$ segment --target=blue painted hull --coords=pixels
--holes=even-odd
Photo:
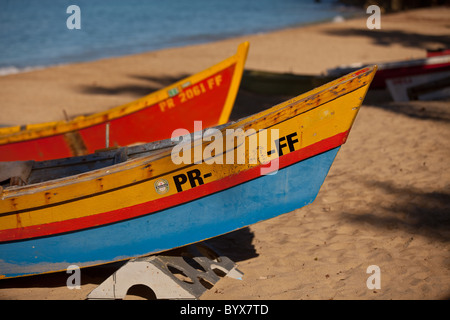
[[[95,228],[54,236],[0,244],[0,275],[11,277],[64,270],[70,265],[74,264],[80,267],[100,264],[144,255],[167,250],[213,237],[289,212],[309,204],[314,201],[339,149],[339,147],[281,169],[274,175],[263,176],[242,184],[169,209],[145,216]]]

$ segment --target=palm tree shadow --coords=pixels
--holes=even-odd
[[[449,101],[426,101],[426,103],[422,101],[394,102],[390,101],[378,103],[373,103],[369,100],[365,101],[372,107],[378,108],[390,112],[400,114],[407,116],[411,118],[422,120],[429,120],[444,123],[450,123],[450,116]]]
[[[77,91],[84,94],[99,95],[130,95],[134,96],[139,97],[145,96],[177,82],[178,81],[188,76],[182,73],[181,75],[174,76],[162,76],[158,77],[147,75],[130,75],[129,77],[133,79],[142,80],[149,83],[145,84],[125,84],[113,86],[103,86],[98,84],[84,85],[77,87]]]
[[[367,29],[361,29],[348,28],[344,29],[330,29],[324,32],[328,34],[343,37],[353,36],[370,38],[373,44],[381,46],[390,46],[393,44],[399,45],[410,48],[419,48],[424,50],[429,49],[436,49],[437,47],[441,47],[445,48],[450,47],[450,36],[446,35],[435,35],[421,34],[396,30],[386,31],[388,30],[379,29],[375,31]]]
[[[348,212],[342,213],[342,218],[353,223],[360,224],[368,224],[374,227],[390,230],[395,229],[402,229],[411,234],[421,235],[434,240],[445,243],[450,242],[450,192],[444,191],[425,192],[419,189],[413,188],[402,188],[394,186],[391,182],[373,181],[368,180],[363,182],[370,188],[381,189],[387,194],[395,196],[395,202],[385,203],[377,203],[369,204],[369,207],[376,207],[376,213],[372,212]]]

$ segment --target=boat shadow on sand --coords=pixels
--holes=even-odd
[[[67,290],[67,298],[71,299],[74,290],[67,289],[67,281],[71,274],[63,271],[53,273],[37,275],[25,277],[6,279],[0,281],[0,300],[17,299],[15,296],[8,297],[7,289],[30,289],[24,294],[23,299],[31,299],[28,295],[32,290],[48,289],[49,293],[56,291],[63,293]],[[213,249],[219,254],[227,257],[237,264],[242,261],[257,257],[258,253],[253,245],[253,241],[254,235],[250,228],[247,227],[204,241],[207,245]],[[126,263],[128,260],[91,267],[81,268],[80,287],[89,287],[89,290],[81,290],[87,294],[91,291],[93,287],[99,285]],[[127,296],[149,299],[155,299],[153,291],[149,288],[143,285],[136,285],[129,289]],[[176,255],[180,248],[166,251],[162,254],[166,255]],[[46,294],[40,294],[38,299],[42,299]],[[48,299],[54,299],[52,295]],[[225,275],[219,274],[223,278]]]

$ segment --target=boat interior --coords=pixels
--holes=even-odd
[[[52,160],[40,161],[22,161],[0,162],[0,187],[5,188],[19,186],[29,185],[52,180],[66,177],[104,168],[133,159],[157,154],[177,144],[169,139],[150,143],[124,147],[115,147],[99,150],[93,154]]]
[[[52,160],[40,161],[28,160],[30,161],[22,161],[0,162],[0,187],[4,189],[20,186],[30,185],[84,173],[104,168],[128,161],[133,159],[161,154],[174,147],[178,142],[167,139],[164,140],[143,144],[121,147],[113,147],[99,150],[92,154]],[[216,129],[220,130],[236,122],[231,122],[215,127]],[[191,132],[189,141],[193,141],[195,138]],[[204,129],[202,135],[203,136],[207,129]],[[185,139],[180,140],[185,142]]]

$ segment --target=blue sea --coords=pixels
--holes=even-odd
[[[345,7],[332,0],[195,0],[42,0],[0,0],[0,74],[6,74],[37,67],[92,60],[156,50],[171,47],[176,47],[207,42],[248,34],[263,33],[278,29],[344,18],[361,14],[363,9]],[[66,10],[72,5],[78,6],[80,12]],[[68,19],[70,26],[78,24],[81,29],[68,29]]]

